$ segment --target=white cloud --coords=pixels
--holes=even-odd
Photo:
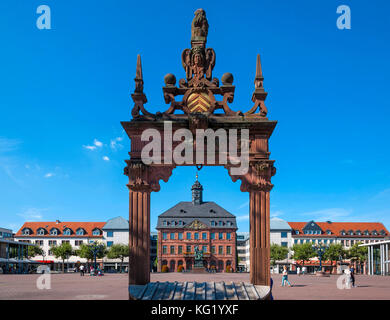
[[[250,206],[249,205],[249,201],[245,201],[247,202],[241,204],[238,208],[238,209],[242,209],[242,208]]]
[[[103,143],[100,141],[96,139],[94,139],[93,145],[83,145],[84,148],[90,150],[95,150],[95,149],[103,147]]]
[[[88,146],[84,145],[83,146],[83,147],[89,150],[94,150],[97,148],[94,146],[90,146],[86,145]]]
[[[47,209],[29,208],[18,214],[17,215],[23,218],[28,221],[41,221],[43,218],[43,214],[42,212],[47,210]]]
[[[12,151],[16,150],[19,144],[21,143],[20,140],[14,139],[9,139],[4,137],[0,137],[0,153],[3,153]]]
[[[103,159],[105,161],[110,161],[109,157],[107,156],[103,156],[102,160]]]
[[[111,149],[114,150],[120,149],[123,148],[123,145],[117,142],[119,142],[123,140],[123,137],[117,137],[113,139],[111,139],[110,144]]]
[[[274,211],[272,211],[270,215],[272,217],[278,217],[284,214],[282,211],[278,210]]]
[[[45,174],[44,176],[45,178],[49,178],[55,175],[53,174],[55,173],[48,172],[50,173]]]
[[[102,147],[103,145],[104,144],[96,139],[94,139],[94,145],[97,147]]]
[[[244,221],[249,220],[249,214],[241,216],[237,216],[236,219],[238,221]]]
[[[386,199],[386,200],[390,199],[390,188],[386,188],[388,189],[385,189],[377,194],[373,197],[372,198],[371,200],[379,200]]]
[[[327,208],[329,209],[324,209],[310,212],[302,213],[303,216],[312,217],[313,220],[320,221],[328,221],[326,220],[335,221],[350,218],[353,211],[349,209],[339,208]]]

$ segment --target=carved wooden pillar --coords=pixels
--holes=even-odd
[[[129,284],[136,284],[138,285],[150,283],[150,194],[152,190],[151,186],[149,182],[150,168],[142,163],[138,162],[126,161],[128,165],[125,169],[125,173],[129,178],[129,182],[127,185],[129,189],[129,272]]]
[[[270,285],[270,194],[269,190],[253,188],[250,192],[250,266],[250,282],[257,285]]]
[[[150,259],[150,196],[152,191],[156,192],[160,190],[159,181],[161,179],[167,183],[174,167],[173,166],[155,167],[146,165],[139,161],[126,160],[127,165],[124,172],[129,178],[129,182],[127,186],[129,189],[129,285],[142,285],[150,282],[150,270],[151,266]],[[161,239],[158,244],[159,248],[159,257],[161,252]]]
[[[150,282],[150,192],[150,188],[134,189],[130,187],[129,198],[129,284],[146,284]]]
[[[271,182],[271,178],[276,172],[273,160],[265,159],[251,162],[248,171],[245,175],[239,176],[232,175],[230,170],[229,172],[233,181],[241,180],[242,183],[240,189],[244,192],[249,192],[250,200],[250,210],[249,214],[250,218],[250,281],[252,284],[270,286],[270,192],[273,186]]]

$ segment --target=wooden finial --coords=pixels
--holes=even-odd
[[[143,93],[143,83],[144,85],[142,70],[141,58],[139,54],[138,53],[137,57],[136,77],[135,78],[135,88],[134,92],[137,93]]]
[[[255,88],[262,88],[263,86],[263,80],[264,80],[262,72],[261,62],[260,58],[260,54],[257,55],[256,70],[256,74],[254,84],[255,82]]]
[[[136,79],[143,80],[142,67],[141,61],[141,57],[138,53],[137,57],[137,61],[136,74]]]

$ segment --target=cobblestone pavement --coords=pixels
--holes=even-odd
[[[127,274],[107,274],[102,277],[92,277],[88,275],[82,277],[78,274],[51,274],[51,289],[38,290],[36,283],[40,275],[0,275],[0,300],[17,299],[40,300],[51,299],[94,300],[99,299],[128,299],[127,285],[128,281]],[[330,277],[318,277],[311,275],[300,276],[294,275],[289,275],[289,280],[294,287],[280,287],[281,275],[273,275],[274,282],[273,295],[275,300],[288,299],[300,300],[315,299],[334,299],[338,300],[369,299],[390,299],[390,277],[374,276],[356,276],[356,288],[341,290],[337,288],[337,280],[339,276],[335,275]],[[152,273],[151,281],[202,281],[249,282],[249,274],[201,274],[179,273]]]

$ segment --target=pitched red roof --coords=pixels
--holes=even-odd
[[[25,222],[15,235],[17,237],[79,237],[90,237],[97,238],[102,237],[102,233],[100,236],[93,236],[92,232],[95,228],[102,229],[106,222]],[[36,231],[40,228],[44,228],[48,232],[44,235],[38,235]],[[23,235],[22,230],[26,228],[32,229],[32,233],[29,235]],[[50,230],[53,228],[57,228],[59,231],[57,236],[53,235],[50,235]],[[78,228],[83,228],[85,231],[83,236],[75,234]],[[64,236],[63,231],[69,227],[72,231],[70,236],[68,235]]]
[[[314,234],[306,235],[311,237],[315,236],[322,237],[327,236],[326,231],[329,230],[333,233],[329,236],[342,236],[341,231],[346,231],[346,236],[350,237],[347,232],[351,230],[354,232],[354,236],[363,237],[378,237],[389,236],[389,232],[383,224],[378,222],[319,222],[315,222],[322,230],[326,234],[316,235]],[[292,236],[296,235],[295,232],[296,230],[300,231],[298,236],[305,236],[303,229],[308,222],[287,222],[293,230]],[[357,230],[361,230],[361,236],[355,234]],[[364,233],[367,229],[370,233],[370,235],[366,236]],[[375,230],[378,232],[377,236],[371,234]],[[384,230],[386,234],[381,236],[380,232],[382,230]]]

